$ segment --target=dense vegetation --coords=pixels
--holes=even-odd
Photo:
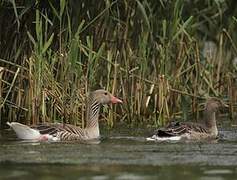
[[[145,123],[151,125],[158,125],[163,124],[169,119],[181,117],[185,120],[191,114],[198,118],[202,100],[212,95],[221,98],[230,104],[229,112],[233,119],[237,96],[237,32],[237,0],[176,0],[83,0],[77,1],[57,0],[27,0],[17,1],[0,1],[0,108],[1,114],[0,118],[2,127],[8,121],[17,121],[29,124],[41,122],[49,122],[62,121],[75,124],[84,124],[85,98],[87,92],[101,87],[107,89],[117,96],[122,98],[124,102],[123,106],[117,106],[111,110],[105,109],[108,115],[106,121],[111,127],[115,122],[122,121],[129,123]]]

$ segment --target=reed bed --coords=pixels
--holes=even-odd
[[[69,1],[65,0],[55,1],[48,0],[40,1],[1,1],[0,15],[0,113],[1,128],[5,125],[6,121],[16,121],[28,124],[32,124],[44,122],[63,122],[85,126],[85,105],[87,92],[100,88],[105,88],[123,99],[124,105],[103,109],[108,116],[100,118],[111,127],[117,122],[123,122],[130,124],[162,125],[173,119],[180,118],[187,121],[191,114],[194,119],[199,117],[200,106],[205,98],[212,96],[218,97],[230,104],[229,109],[230,119],[234,119],[236,115],[237,89],[237,33],[237,14],[236,1],[219,1],[199,0],[195,1],[181,0],[174,1],[154,0],[107,0],[101,1],[93,0]]]

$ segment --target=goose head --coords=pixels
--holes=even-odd
[[[227,105],[221,100],[217,98],[209,98],[206,103],[205,108],[207,111],[217,112],[219,109],[226,107],[228,107],[228,105]]]
[[[91,95],[98,103],[103,105],[104,104],[108,104],[112,103],[114,104],[119,103],[123,103],[121,102],[123,101],[118,98],[112,95],[112,94],[105,90],[102,89],[98,89],[100,90],[93,91]]]

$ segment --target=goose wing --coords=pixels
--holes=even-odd
[[[37,130],[41,133],[39,134],[47,134],[52,135],[61,134],[61,135],[65,134],[69,135],[70,133],[73,137],[74,135],[79,136],[84,136],[84,130],[79,127],[73,125],[61,123],[51,123],[47,124],[41,124],[34,126],[30,127]]]
[[[186,122],[171,122],[169,125],[164,128],[157,129],[155,132],[156,135],[160,137],[166,137],[179,136],[183,134],[188,133],[192,131],[193,132],[203,133],[207,133],[207,131],[204,126],[201,125],[201,124]]]

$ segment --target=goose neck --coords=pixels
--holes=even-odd
[[[210,133],[216,136],[218,133],[216,122],[216,113],[215,111],[205,110],[204,113],[205,124],[207,129],[208,129]]]
[[[89,97],[88,100],[87,109],[86,130],[88,138],[98,138],[100,134],[99,131],[99,125],[98,121],[100,108],[101,104],[92,97]]]

